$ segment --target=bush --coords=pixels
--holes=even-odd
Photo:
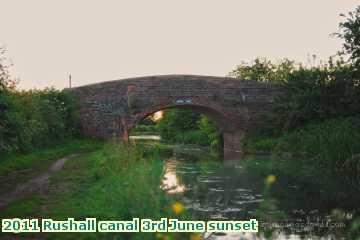
[[[316,67],[308,68],[301,67],[290,75],[288,82],[284,86],[285,90],[285,94],[275,101],[274,106],[274,112],[272,118],[275,125],[279,131],[288,131],[311,123],[318,122],[333,118],[355,116],[360,112],[360,89],[353,77],[353,67],[340,60],[335,63],[330,59],[328,64],[322,65]]]
[[[200,118],[202,114],[186,109],[171,109],[164,111],[163,117],[158,124],[158,126],[162,139],[172,142],[174,142],[177,136],[183,132],[186,131],[198,130],[197,122]]]
[[[198,125],[200,130],[203,134],[203,135],[207,136],[207,141],[206,139],[207,145],[210,145],[213,149],[218,148],[222,146],[222,137],[220,132],[214,122],[210,121],[210,119],[205,116],[202,116],[200,120],[198,121]]]
[[[268,116],[269,129],[262,129],[269,134],[280,134],[304,126],[308,124],[342,116],[343,117],[356,116],[360,111],[360,86],[356,77],[355,79],[356,66],[345,62],[341,57],[336,60],[330,57],[327,63],[321,63],[315,66],[305,66],[290,60],[284,59],[277,64],[265,59],[257,59],[251,64],[244,63],[231,72],[230,75],[244,79],[251,79],[281,85],[283,89],[283,94],[274,101],[272,113]],[[316,55],[313,60],[316,61]]]
[[[158,124],[158,128],[160,132],[161,136],[163,140],[175,143],[190,144],[196,144],[206,146],[217,147],[221,146],[221,134],[214,123],[209,118],[202,114],[191,110],[185,109],[172,109],[168,110],[164,113],[164,117]]]
[[[333,170],[345,170],[350,171],[356,174],[360,174],[360,159],[358,158],[360,151],[360,118],[348,117],[350,118],[340,118],[327,120],[321,123],[314,124],[309,124],[304,127],[285,134],[277,138],[263,138],[255,137],[247,139],[246,143],[244,144],[245,148],[252,150],[269,150],[275,153],[290,152],[302,158],[312,158],[312,162],[319,167],[326,167]]]
[[[283,136],[281,141],[285,143],[282,148],[290,150],[292,152],[305,152],[312,156],[316,156],[317,163],[322,166],[328,166],[334,169],[340,169],[344,167],[345,161],[360,152],[360,118],[340,118],[336,119],[328,120],[320,124],[311,124],[302,129],[300,129],[292,133]]]
[[[0,47],[0,154],[19,151],[24,153],[35,147],[39,147],[46,146],[62,142],[66,138],[80,135],[78,116],[75,110],[75,103],[71,96],[65,92],[50,88],[40,90],[20,91],[16,89],[16,81],[9,75],[9,64],[6,64],[7,60],[4,56],[5,50]]]
[[[3,96],[2,101],[7,107],[3,109],[4,114],[1,119],[0,142],[0,152],[4,153],[14,151],[26,152],[35,147],[47,146],[62,142],[67,138],[75,136],[79,136],[80,132],[78,118],[72,98],[66,93],[58,90],[52,89],[25,91],[12,91]]]
[[[137,124],[136,127],[131,130],[131,134],[158,134],[159,130],[157,125],[147,125]]]
[[[210,145],[210,142],[208,137],[205,133],[198,130],[194,131],[189,131],[181,132],[177,132],[173,140],[175,143],[192,144],[201,145],[205,146]]]

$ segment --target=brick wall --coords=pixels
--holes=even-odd
[[[224,134],[224,150],[241,151],[241,146],[238,146],[241,139],[248,131],[262,124],[264,114],[270,110],[274,98],[282,90],[269,84],[223,77],[184,75],[163,75],[117,80],[68,89],[76,98],[80,115],[81,122],[85,135],[98,138],[107,139],[114,137],[121,137],[126,138],[129,131],[139,121],[145,117],[159,110],[174,107],[194,109],[207,115],[215,121]]]

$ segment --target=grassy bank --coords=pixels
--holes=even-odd
[[[360,118],[340,118],[325,121],[315,124],[310,124],[306,126],[276,137],[253,136],[248,138],[244,145],[245,149],[249,152],[268,152],[278,157],[285,159],[292,160],[296,159],[296,161],[291,161],[290,169],[294,168],[298,169],[299,165],[303,164],[309,168],[319,168],[337,172],[344,171],[344,174],[349,174],[353,176],[360,176]]]
[[[57,159],[72,153],[77,153],[89,151],[99,148],[102,143],[93,140],[75,139],[70,139],[66,142],[52,147],[34,149],[31,153],[22,154],[15,152],[4,155],[1,155],[0,164],[0,186],[1,188],[0,193],[4,192],[13,187],[14,184],[18,184],[38,175],[42,172],[49,168],[50,165]]]
[[[320,123],[307,125],[277,137],[267,137],[256,135],[247,138],[244,147],[248,152],[257,153],[268,153],[271,155],[249,157],[243,164],[249,170],[265,177],[270,175],[280,179],[286,183],[293,182],[297,189],[291,195],[287,190],[287,185],[275,184],[273,192],[277,193],[275,197],[279,199],[278,203],[284,209],[293,209],[296,205],[296,201],[300,201],[309,203],[307,209],[321,209],[321,206],[314,206],[312,199],[324,199],[321,203],[333,209],[331,216],[335,221],[347,223],[348,239],[358,239],[353,236],[359,236],[360,224],[360,218],[346,219],[346,211],[352,209],[357,206],[359,201],[358,194],[360,187],[360,118],[341,118],[324,121]],[[294,198],[289,202],[289,196]],[[281,201],[285,199],[288,201]]]
[[[160,187],[163,170],[163,163],[160,159],[161,149],[152,152],[140,146],[131,146],[105,144],[101,149],[77,157],[66,163],[64,169],[51,178],[49,193],[43,194],[36,194],[13,203],[0,215],[10,217],[29,217],[63,219],[70,217],[77,219],[83,219],[87,217],[95,217],[99,220],[130,220],[136,217],[157,220],[163,217],[184,219],[188,217],[181,204],[177,202],[176,196],[169,197]],[[116,234],[97,233],[75,234],[65,233],[63,234],[49,234],[44,236],[50,239],[56,238],[67,239],[71,238],[82,239],[114,239],[115,235],[119,239],[190,239],[190,234],[161,236],[151,233],[132,233]]]
[[[82,152],[90,150],[95,149],[101,146],[101,143],[96,141],[91,140],[79,139],[70,139],[64,143],[60,144],[56,146],[49,147],[43,148],[45,147],[35,149],[30,153],[23,154],[15,152],[7,154],[2,155],[0,161],[0,176],[3,176],[18,170],[23,170],[29,168],[33,169],[46,167],[47,164],[52,160],[66,155],[71,153],[78,152]]]
[[[328,218],[332,222],[343,226],[333,232],[335,238],[357,239],[360,233],[360,214],[358,206],[360,199],[359,192],[360,188],[359,182],[355,182],[345,176],[339,175],[325,169],[314,168],[311,164],[311,162],[283,160],[274,156],[254,156],[246,159],[242,163],[243,167],[248,171],[261,177],[265,178],[264,200],[256,211],[256,216],[259,221],[264,222],[285,222],[291,219],[295,222],[299,220],[299,212],[293,209],[300,209],[310,222],[316,222],[320,219]],[[263,232],[268,239],[276,238],[276,228],[272,229],[263,229]],[[327,230],[314,227],[314,232],[326,235]]]

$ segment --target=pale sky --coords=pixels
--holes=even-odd
[[[14,65],[11,70],[13,76],[20,78],[20,88],[42,88],[49,86],[63,88],[68,86],[68,73],[72,74],[73,86],[77,86],[109,80],[148,75],[173,74],[191,74],[224,76],[242,61],[249,61],[258,56],[263,56],[274,60],[285,57],[304,62],[309,54],[315,54],[324,59],[336,53],[341,47],[341,41],[328,35],[338,30],[338,24],[342,19],[339,14],[348,12],[360,4],[360,0],[200,0],[75,0],[33,0],[29,1],[11,0],[0,0],[0,45],[7,47],[7,57],[11,59]]]

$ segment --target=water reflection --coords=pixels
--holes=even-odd
[[[153,140],[157,141],[161,140],[161,137],[157,135],[132,135],[128,137],[130,138],[128,139],[133,140]]]
[[[171,194],[176,193],[181,193],[185,191],[186,189],[185,185],[181,184],[176,173],[176,164],[173,164],[177,162],[175,161],[167,161],[165,164],[165,171],[162,182],[161,187],[164,190]]]
[[[262,200],[261,185],[253,179],[244,177],[244,174],[237,174],[244,170],[240,168],[223,168],[221,162],[211,161],[200,162],[190,161],[185,161],[185,159],[178,159],[173,157],[167,160],[165,164],[164,178],[162,184],[162,189],[169,189],[168,193],[181,193],[182,197],[182,201],[187,209],[191,212],[195,219],[208,220],[228,220],[232,219],[243,220],[254,212],[253,211]],[[210,233],[205,233],[203,238],[212,239],[239,239],[240,235],[242,239],[254,239],[254,234],[224,234],[218,233],[210,235]]]
[[[180,158],[173,157],[166,160],[163,183],[162,188],[173,194],[176,193],[181,195],[182,201],[185,206],[191,213],[194,220],[248,220],[257,216],[260,206],[265,199],[264,190],[264,178],[245,170],[240,163],[229,165],[225,165],[218,161],[190,161],[184,157]],[[314,197],[308,192],[293,182],[281,179],[285,181],[276,182],[273,191],[282,197],[278,199],[273,199],[279,206],[271,209],[270,215],[280,215],[285,212],[287,217],[283,225],[278,225],[274,227],[278,230],[273,233],[273,239],[303,239],[304,237],[314,239],[340,239],[344,237],[343,233],[339,234],[339,229],[344,231],[344,226],[339,226],[329,230],[328,225],[331,221],[329,217],[334,206],[323,204],[323,200],[318,196]],[[206,239],[266,239],[253,234],[231,233],[218,233],[210,235],[210,233],[205,233],[203,237]],[[259,222],[260,228],[265,229],[270,222]],[[325,221],[323,226],[316,225],[311,227],[310,223]]]

